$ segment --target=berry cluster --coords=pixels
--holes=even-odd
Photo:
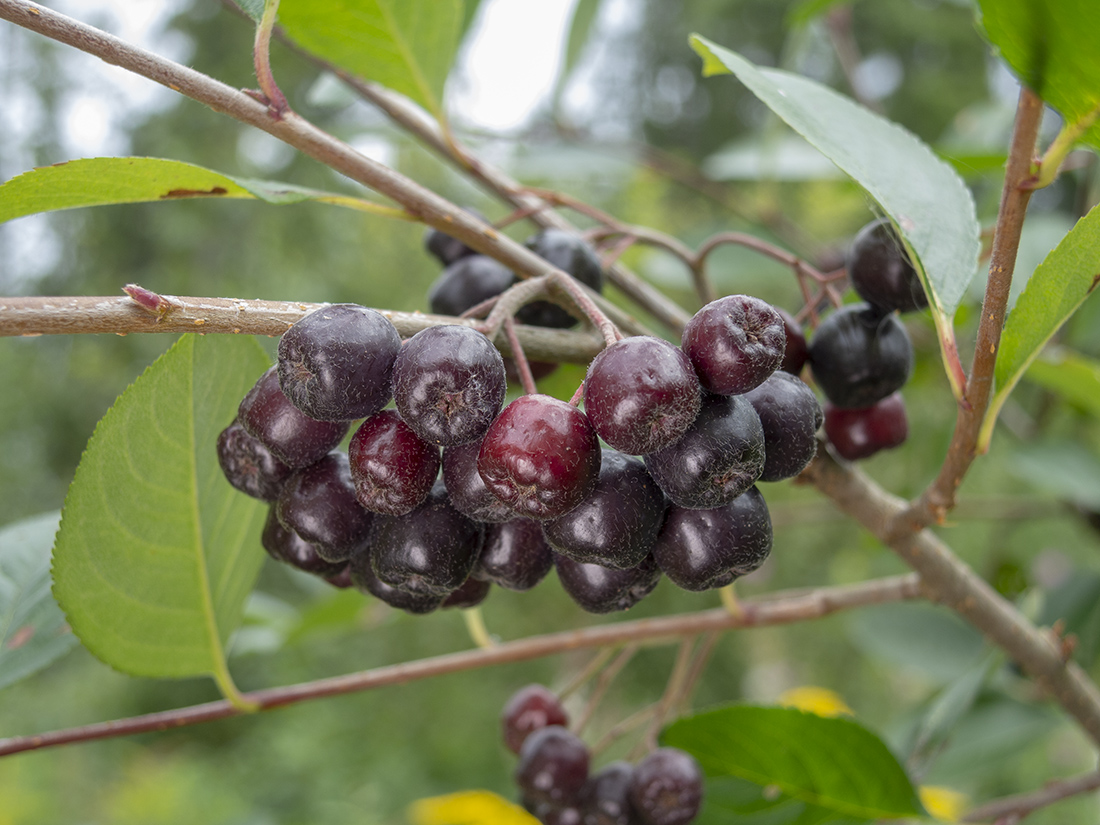
[[[703,799],[703,774],[691,755],[674,748],[658,748],[635,765],[619,760],[590,775],[590,752],[582,740],[567,729],[568,717],[557,696],[541,685],[533,684],[521,689],[507,702],[501,718],[505,745],[519,757],[515,777],[525,808],[547,825],[686,825],[695,819]]]
[[[841,456],[849,460],[861,459],[904,442],[909,432],[904,404],[899,391],[908,379],[913,367],[913,350],[907,332],[895,313],[921,310],[928,304],[920,279],[887,219],[879,219],[866,226],[856,235],[847,265],[850,283],[865,303],[843,306],[825,319],[816,331],[808,351],[814,377],[826,396],[824,428],[827,438]]]

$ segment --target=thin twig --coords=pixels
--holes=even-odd
[[[639,758],[647,751],[655,750],[658,746],[658,737],[662,726],[672,710],[677,704],[690,667],[695,637],[685,637],[680,642],[674,664],[667,681],[666,688],[659,703],[657,710],[647,729],[646,734],[631,756]]]
[[[719,630],[770,626],[817,619],[846,609],[920,598],[919,578],[913,573],[844,586],[820,588],[787,594],[775,593],[769,598],[746,602],[746,617],[737,620],[721,609],[607,624],[501,643],[487,649],[476,649],[376,668],[358,673],[245,693],[243,697],[265,711],[305,701],[367,690],[495,665],[525,661],[575,650],[641,642],[675,641],[684,636]],[[170,729],[237,716],[241,712],[227,701],[221,700],[179,709],[31,735],[0,739],[0,756],[49,747]]]
[[[597,652],[581,671],[574,675],[570,680],[558,693],[559,700],[563,701],[578,690],[603,668],[615,653],[615,648],[607,647]]]
[[[510,317],[506,317],[503,322],[504,332],[512,353],[511,357],[514,361],[525,394],[532,395],[539,392],[527,358],[522,346],[516,334],[514,320]]]
[[[704,635],[697,648],[689,670],[684,680],[679,699],[679,711],[682,715],[689,710],[695,687],[704,672],[712,654],[722,634],[716,630]]]
[[[962,822],[980,822],[992,820],[1002,820],[1007,817],[1015,816],[1017,822],[1037,810],[1073,796],[1100,789],[1100,772],[1094,772],[1070,779],[1051,781],[1039,790],[998,799],[972,809],[963,817]]]
[[[615,659],[600,675],[596,685],[581,714],[573,725],[573,732],[579,736],[581,735],[593,717],[600,703],[618,675],[634,656],[640,647],[636,644],[632,644],[623,648]]]

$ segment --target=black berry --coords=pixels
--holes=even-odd
[[[535,731],[526,738],[519,752],[519,760],[515,773],[515,781],[528,801],[548,803],[556,807],[564,805],[577,798],[588,777],[589,763],[589,752],[584,742],[563,727],[551,725]]]
[[[765,461],[760,481],[773,482],[795,477],[810,463],[816,452],[816,431],[820,428],[823,418],[822,410],[813,391],[798,378],[784,371],[777,371],[762,384],[744,395],[760,417],[765,443]]]
[[[848,275],[853,288],[861,298],[884,314],[897,310],[901,312],[917,311],[927,307],[928,301],[918,275],[888,219],[882,218],[865,225],[855,237],[848,259]]]
[[[483,547],[474,571],[474,576],[510,590],[523,591],[531,589],[545,577],[553,566],[553,553],[546,541],[539,522],[523,518],[515,518],[505,523],[487,525]]]
[[[871,407],[858,409],[842,409],[827,403],[825,409],[825,434],[840,456],[850,461],[867,458],[881,450],[897,447],[904,443],[908,435],[908,424],[904,401],[900,393],[894,393]]]
[[[433,313],[444,315],[459,316],[472,307],[498,295],[511,286],[514,279],[513,271],[486,255],[470,255],[457,260],[446,268],[430,289],[428,299],[430,308]]]
[[[633,804],[645,825],[685,825],[695,818],[702,804],[704,778],[698,763],[686,752],[673,748],[659,748],[644,758],[636,765],[630,795]]]
[[[569,596],[585,611],[599,614],[627,610],[635,605],[655,588],[660,578],[660,570],[651,556],[647,556],[638,566],[625,570],[616,570],[599,565],[576,562],[564,556],[555,555],[555,563],[560,583]]]
[[[220,434],[217,441],[217,451],[219,463],[226,478],[234,488],[252,497],[269,502],[276,500],[285,481],[294,470],[280,460],[258,439],[250,435],[239,422],[235,421]]]
[[[913,363],[913,351],[908,334],[899,319],[893,314],[884,315],[867,304],[856,304],[842,307],[827,317],[818,328],[810,344],[810,358],[814,378],[829,400],[836,406],[846,408],[869,407],[901,388],[909,378]]]
[[[553,725],[564,727],[568,725],[568,716],[556,694],[540,684],[530,684],[520,689],[510,697],[502,712],[501,719],[503,741],[507,748],[518,755],[525,740],[534,732]]]
[[[373,520],[372,515],[362,508],[356,499],[347,458],[343,453],[333,452],[309,467],[298,470],[287,480],[276,505],[279,521],[314,546],[320,556],[329,561],[337,562],[347,560],[353,553],[364,545]]]
[[[711,302],[698,311],[684,328],[681,346],[690,359],[704,388],[712,393],[727,395],[744,393],[761,383],[782,364],[787,336],[783,320],[776,310],[764,301],[747,295],[731,295]]]
[[[366,419],[356,432],[349,445],[350,469],[356,495],[361,505],[372,512],[395,516],[407,514],[425,500],[437,476],[440,465],[440,449],[420,438],[394,410],[385,410]]]
[[[466,444],[445,448],[443,452],[442,464],[444,481],[454,507],[475,521],[495,523],[508,521],[516,517],[515,512],[494,495],[485,484],[478,472],[477,464],[482,442],[474,441]]]

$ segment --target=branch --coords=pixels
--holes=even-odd
[[[30,297],[0,298],[0,336],[33,336],[53,334],[112,333],[122,335],[133,333],[173,333],[196,332],[278,336],[303,316],[324,305],[311,303],[157,295],[164,302],[158,310],[147,310],[129,297]],[[589,333],[516,325],[515,329],[525,352],[541,359],[586,364],[605,346],[602,339]],[[409,337],[423,329],[444,324],[459,324],[478,328],[482,322],[477,320],[419,313],[410,313],[379,309],[393,323],[402,337]],[[512,355],[506,340],[496,342],[504,354]]]
[[[686,614],[607,624],[533,637],[477,649],[448,654],[300,684],[245,693],[244,698],[264,711],[310,700],[373,689],[488,666],[529,660],[570,651],[639,642],[675,641],[682,637],[711,631],[770,626],[816,619],[843,610],[864,606],[920,598],[918,576],[909,574],[850,585],[777,593],[744,603],[745,615],[736,619],[722,608]],[[242,711],[223,700],[173,710],[38,734],[0,739],[0,756],[61,745],[170,729],[240,715]]]
[[[894,529],[895,522],[906,510],[906,501],[888,493],[860,471],[835,459],[828,450],[822,448],[804,476],[835,502],[841,510],[858,521],[881,541],[891,547],[920,577],[922,591],[927,598],[951,608],[1005,652],[1081,725],[1094,742],[1100,744],[1100,691],[1083,670],[1072,661],[1058,638],[1037,628],[962,561],[936,536],[928,530],[898,534]]]
[[[991,820],[1000,820],[1006,817],[1016,817],[1013,821],[1017,822],[1036,810],[1074,796],[1100,788],[1100,771],[1069,779],[1049,782],[1041,790],[1005,797],[985,804],[971,810],[963,817],[962,822],[979,822]]]

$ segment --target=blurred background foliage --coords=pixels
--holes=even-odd
[[[789,133],[730,77],[703,81],[686,36],[695,30],[762,63],[805,73],[856,97],[914,131],[954,163],[975,192],[984,225],[994,218],[1016,90],[1013,80],[989,53],[966,0],[881,0],[851,3],[762,0],[579,0],[556,89],[529,119],[507,133],[489,133],[452,103],[474,79],[456,68],[450,113],[461,137],[525,182],[565,190],[627,221],[660,228],[692,244],[727,228],[758,233],[828,268],[841,265],[848,240],[873,214],[865,196]],[[427,795],[483,786],[510,796],[512,761],[498,741],[497,715],[508,695],[528,681],[563,686],[591,653],[457,675],[166,733],[0,759],[0,825],[12,823],[364,823],[400,823],[407,803]],[[1093,766],[1084,738],[971,630],[935,607],[888,606],[802,625],[725,635],[696,694],[697,707],[741,698],[773,703],[784,690],[806,684],[831,688],[896,749],[921,783],[947,785],[977,800],[1020,791]],[[195,201],[82,210],[19,220],[0,228],[0,288],[6,294],[115,294],[128,281],[169,294],[354,302],[401,310],[421,310],[438,268],[421,247],[422,228],[317,205],[276,208],[257,202]],[[1099,635],[1100,430],[1087,405],[1065,403],[1056,392],[1026,381],[1006,410],[989,456],[976,463],[945,535],[961,556],[1039,621],[1063,620],[1082,639],[1076,655],[1095,674]],[[86,439],[110,403],[170,341],[156,336],[0,339],[0,525],[59,508]],[[457,613],[411,618],[271,565],[263,572],[231,665],[242,689],[290,683],[464,648],[470,644]],[[0,178],[81,154],[77,93],[89,59],[5,24],[0,33]],[[142,99],[110,133],[108,152],[182,159],[232,174],[268,177],[326,189],[352,185],[259,134],[181,98]],[[160,682],[120,676],[79,648],[44,672],[0,692],[0,735],[19,734],[158,710],[216,698],[206,680]],[[777,531],[773,559],[743,584],[742,593],[847,582],[902,570],[892,555],[807,488],[766,485]],[[275,46],[274,69],[295,110],[445,195],[499,220],[507,211],[292,52]],[[867,471],[898,495],[914,495],[934,476],[955,416],[928,317],[907,320],[920,360],[905,393],[912,428],[908,445],[866,462]],[[215,0],[180,0],[157,40],[179,59],[237,87],[251,86],[251,27]],[[1033,200],[1021,256],[1024,275],[1098,197],[1091,154]],[[490,629],[512,637],[590,624],[551,578],[526,595],[496,590],[483,609]],[[790,273],[744,250],[728,247],[711,260],[718,290],[751,293],[795,311],[801,305]],[[593,725],[595,736],[660,695],[675,652],[671,646],[644,649],[617,681]],[[625,262],[694,309],[683,266],[660,253],[637,248]],[[1100,357],[1100,309],[1087,303],[1058,341],[1090,357]],[[717,599],[662,586],[628,618],[710,607]],[[1097,822],[1096,801],[1084,797],[1034,816],[1035,823]],[[937,701],[960,720],[949,733],[921,727]],[[568,399],[582,372],[561,369],[543,389]],[[960,342],[970,340],[981,285],[960,315]],[[471,42],[494,0],[469,1]],[[78,2],[62,9],[110,27],[112,17],[85,17]],[[625,755],[629,739],[606,756]]]

